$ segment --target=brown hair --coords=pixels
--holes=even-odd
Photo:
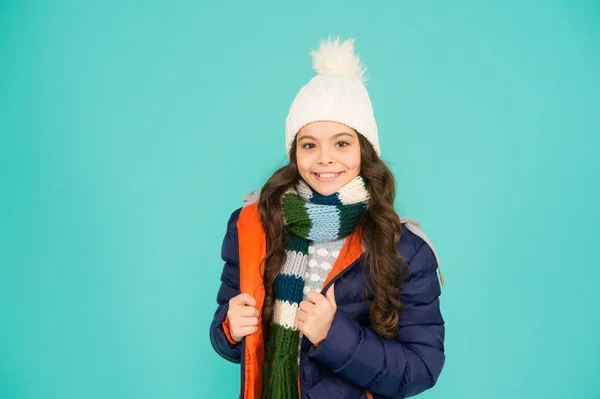
[[[365,257],[370,269],[363,272],[368,275],[364,295],[369,289],[373,294],[373,300],[370,311],[370,319],[373,329],[380,335],[389,339],[396,337],[398,333],[398,318],[403,306],[400,300],[401,287],[399,283],[408,266],[397,250],[397,244],[401,236],[401,222],[394,209],[395,187],[395,180],[389,168],[377,155],[369,141],[362,135],[358,134],[361,152],[361,174],[365,179],[371,197],[366,211],[359,223],[362,230],[362,239],[365,250]],[[284,222],[281,198],[286,190],[296,185],[300,176],[296,160],[296,139],[291,146],[289,164],[277,170],[269,179],[261,190],[259,205],[260,217],[266,233],[266,256],[263,262],[264,267],[263,278],[265,297],[262,313],[262,319],[265,334],[268,334],[270,324],[273,316],[274,302],[274,283],[282,268],[286,258],[285,247],[288,235]]]

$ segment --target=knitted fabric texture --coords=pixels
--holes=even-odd
[[[310,241],[308,249],[308,265],[305,274],[305,282],[303,300],[307,300],[307,296],[310,291],[320,292],[342,249],[348,237],[344,237],[339,239],[330,241]],[[298,366],[300,363],[300,352],[298,352],[297,360]],[[299,349],[301,348],[302,335],[300,332]]]
[[[300,179],[296,188],[288,191],[283,195],[282,202],[285,223],[289,233],[286,248],[286,258],[281,272],[274,282],[274,294],[275,300],[273,318],[269,336],[265,345],[265,358],[263,372],[263,399],[298,399],[298,370],[297,363],[299,336],[296,320],[299,305],[303,298],[308,258],[309,241],[323,242],[348,237],[356,227],[368,205],[369,193],[363,177],[359,175],[336,193],[328,196],[323,196],[313,191],[307,183]]]
[[[308,265],[305,275],[304,300],[309,291],[313,291],[320,292],[326,279],[342,249],[347,237],[325,242],[310,242],[308,250]]]

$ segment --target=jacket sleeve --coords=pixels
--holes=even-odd
[[[318,346],[309,348],[309,355],[329,368],[337,375],[372,392],[376,397],[403,398],[416,395],[434,386],[441,372],[445,361],[444,346],[445,328],[439,305],[439,297],[441,290],[437,275],[437,263],[431,248],[423,242],[409,263],[409,272],[404,284],[402,294],[404,309],[399,318],[399,335],[394,339],[384,339],[371,328],[362,326],[348,314],[338,309],[327,337]]]
[[[218,306],[213,318],[210,328],[210,337],[211,343],[214,349],[219,355],[228,360],[235,363],[240,363],[241,357],[240,344],[231,340],[228,329],[228,324],[226,320],[228,309],[230,299],[240,294],[239,283],[239,261],[238,238],[236,223],[241,209],[237,209],[231,216],[229,220],[226,233],[222,245],[221,256],[224,262],[224,266],[221,276],[221,284],[217,296],[217,302]]]

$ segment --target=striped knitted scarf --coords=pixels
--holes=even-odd
[[[300,179],[296,188],[288,191],[283,195],[282,202],[284,218],[289,233],[286,248],[286,259],[281,272],[274,282],[275,305],[269,337],[265,345],[265,359],[263,371],[263,399],[298,399],[298,362],[299,334],[296,323],[296,318],[299,304],[304,298],[305,273],[307,266],[309,241],[328,241],[346,237],[355,229],[367,206],[369,195],[364,179],[359,175],[336,193],[328,196],[323,196],[313,191],[307,183]]]

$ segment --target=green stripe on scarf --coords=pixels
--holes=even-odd
[[[292,192],[289,192],[285,194],[284,193],[282,206],[283,206],[284,219],[289,226],[293,226],[294,234],[301,237],[307,237],[309,234],[312,227],[312,223],[305,206],[306,202],[296,194]]]

